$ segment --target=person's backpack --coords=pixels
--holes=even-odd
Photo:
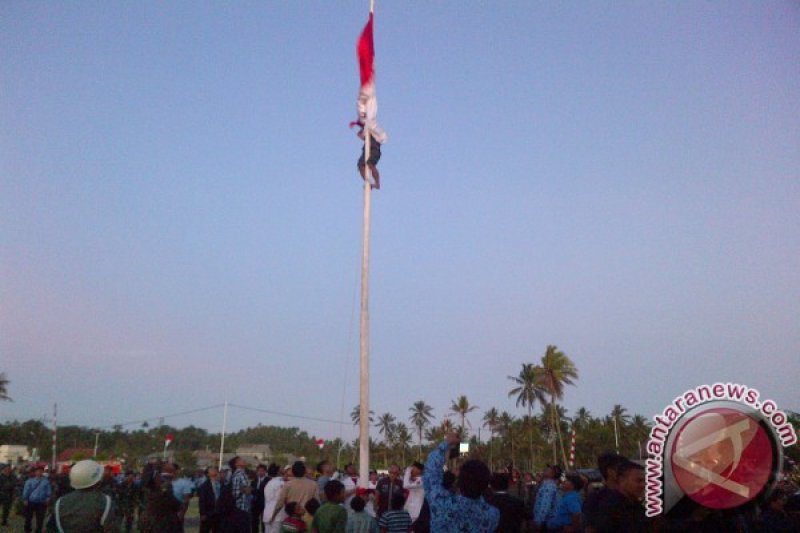
[[[216,506],[217,513],[222,516],[230,515],[236,508],[233,492],[232,482],[228,481],[221,486],[220,491],[220,495],[217,501]]]

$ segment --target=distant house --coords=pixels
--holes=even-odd
[[[166,453],[162,452],[156,452],[146,455],[143,462],[153,462],[159,460],[166,460],[170,462],[175,462],[175,452],[172,450],[168,450]]]
[[[201,450],[191,452],[195,460],[197,467],[201,469],[205,469],[211,466],[217,466],[219,461],[219,453],[209,451]],[[225,458],[223,455],[223,461]]]
[[[31,455],[27,446],[23,445],[0,445],[0,463],[17,463],[31,460]]]
[[[220,460],[219,452],[201,451],[195,451],[192,454],[196,461],[197,467],[200,469],[204,469],[212,466],[214,467],[218,467]],[[237,456],[243,457],[249,468],[254,468],[263,462],[252,455],[242,455],[238,453],[229,452],[231,453],[223,453],[222,458],[222,466],[223,470],[228,468],[228,464],[231,459]]]
[[[233,457],[238,456],[242,458],[247,464],[248,468],[254,469],[260,464],[267,464],[271,461],[273,456],[270,446],[265,444],[251,444],[241,446],[233,451],[222,454],[222,464],[223,468],[228,468],[228,463]],[[194,450],[192,454],[198,469],[205,469],[212,466],[217,467],[220,461],[220,456],[218,451],[201,450]],[[163,452],[156,452],[145,457],[143,462],[163,459]],[[175,461],[174,450],[168,450],[165,458],[169,461]]]
[[[270,446],[266,444],[246,444],[239,447],[235,450],[235,454],[241,457],[251,465],[265,464],[270,462],[272,459],[272,454]]]

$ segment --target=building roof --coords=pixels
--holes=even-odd
[[[245,444],[240,446],[236,449],[236,453],[241,455],[248,454],[261,454],[271,456],[272,454],[270,446],[267,444]]]
[[[82,459],[89,459],[93,457],[94,453],[93,448],[78,448],[72,447],[62,450],[57,456],[57,462],[65,462],[72,461],[75,456],[78,456]]]

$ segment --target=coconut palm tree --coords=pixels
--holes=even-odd
[[[453,401],[450,408],[451,412],[460,416],[461,420],[460,428],[464,438],[467,434],[466,429],[466,424],[470,424],[466,419],[467,414],[478,409],[478,406],[470,405],[469,401],[465,395],[461,395],[458,399]]]
[[[503,410],[498,419],[498,426],[502,432],[504,441],[510,442],[511,452],[511,463],[515,465],[514,454],[513,427],[514,418],[507,412]]]
[[[581,407],[577,409],[573,418],[573,423],[576,428],[583,429],[587,428],[592,418],[591,414],[585,407]]]
[[[522,368],[517,376],[507,376],[516,385],[508,394],[509,397],[516,396],[516,407],[520,406],[527,407],[528,415],[528,426],[529,450],[531,466],[534,462],[533,438],[532,409],[535,401],[544,402],[546,392],[539,382],[536,367],[530,363],[522,363]]]
[[[624,426],[630,422],[630,416],[625,408],[619,404],[615,404],[612,408],[612,410],[609,416],[609,420],[612,424],[614,429],[615,443],[617,453],[619,453],[619,443],[620,437],[623,433]]]
[[[427,440],[436,443],[443,441],[450,432],[457,431],[452,422],[449,418],[444,418],[440,424],[431,427],[427,430],[425,435]]]
[[[626,408],[619,404],[615,404],[612,408],[610,415],[610,417],[623,427],[625,425],[631,422],[631,417]]]
[[[425,439],[429,441],[429,442],[438,443],[445,440],[446,434],[443,430],[441,425],[431,426],[425,430]]]
[[[386,438],[391,432],[395,423],[396,419],[392,414],[387,412],[382,415],[378,417],[378,420],[375,424],[381,434]]]
[[[484,413],[483,420],[483,426],[488,428],[490,432],[489,453],[489,464],[491,470],[493,463],[493,443],[495,430],[498,428],[499,420],[499,412],[494,406]]]
[[[0,372],[0,401],[13,401],[11,397],[8,394],[8,385],[10,384],[10,380],[6,376],[5,372]]]
[[[400,422],[395,425],[394,432],[394,444],[401,454],[401,464],[404,465],[406,464],[405,452],[411,445],[413,441],[413,437],[408,428],[404,423]]]
[[[391,446],[394,436],[395,426],[395,418],[392,414],[387,412],[377,418],[379,419],[375,424],[379,431],[384,437],[384,444],[385,442],[384,453],[385,465],[388,466],[388,460],[387,449]]]
[[[642,459],[643,455],[641,445],[642,441],[646,441],[650,433],[651,427],[652,427],[649,421],[644,416],[636,414],[631,420],[629,427],[631,436],[635,439],[640,459]]]
[[[426,427],[431,424],[433,417],[433,407],[421,400],[416,402],[415,402],[409,410],[412,413],[409,419],[413,426],[417,429],[419,441],[418,456],[418,460],[421,460],[422,448],[422,442],[423,432]]]
[[[557,401],[563,398],[565,385],[572,385],[578,377],[577,369],[572,361],[554,345],[548,345],[545,353],[542,357],[540,366],[536,368],[537,375],[540,386],[545,390],[550,397],[551,419],[553,427],[557,434],[563,460],[563,464],[567,464],[566,456],[560,426],[556,419],[557,413]],[[554,439],[553,454],[553,462],[557,463],[557,453]]]
[[[356,405],[351,412],[350,416],[354,426],[360,426],[360,405]],[[374,414],[375,414],[373,410],[369,410],[369,422],[371,425],[374,421]]]
[[[484,413],[483,420],[483,426],[490,430],[490,438],[494,438],[494,433],[498,428],[500,414],[496,407],[492,407]]]

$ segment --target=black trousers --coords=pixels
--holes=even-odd
[[[13,501],[12,499],[7,499],[0,502],[0,506],[2,506],[2,525],[7,525],[8,521],[8,518]]]
[[[263,509],[253,508],[251,511],[251,533],[258,533],[264,531],[263,518]]]
[[[221,531],[220,524],[220,517],[214,516],[201,521],[199,527],[199,533],[218,533]]]
[[[368,162],[372,165],[376,165],[381,157],[381,143],[375,140],[375,138],[371,136],[370,139],[370,156]],[[358,161],[358,168],[360,169],[364,167],[365,151],[363,147],[362,149],[361,155]]]
[[[226,533],[251,533],[251,519],[250,512],[237,509],[225,517],[222,531]]]
[[[126,532],[129,533],[133,530],[133,526],[135,518],[135,511],[133,508],[121,510],[117,507],[117,512],[122,515],[123,520],[123,524]]]
[[[30,502],[25,506],[24,513],[25,520],[24,529],[25,533],[30,533],[33,531],[32,526],[33,517],[36,516],[36,532],[41,533],[43,529],[45,512],[47,507],[47,503],[34,503]]]

